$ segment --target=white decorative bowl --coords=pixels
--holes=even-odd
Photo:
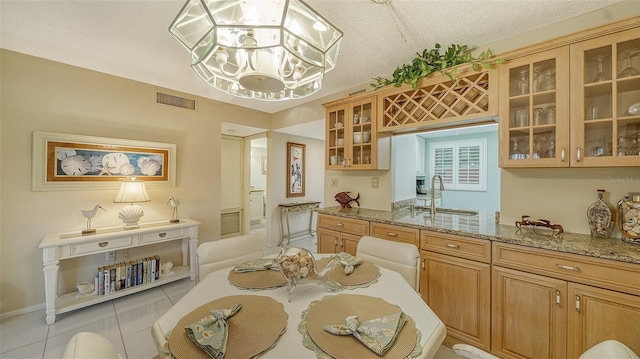
[[[344,139],[342,138],[338,139],[337,140],[337,146],[344,146]]]
[[[356,144],[360,144],[362,141],[362,133],[360,132],[354,132],[353,136],[353,143]]]

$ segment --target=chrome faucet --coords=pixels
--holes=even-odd
[[[433,219],[436,213],[435,194],[435,179],[438,178],[440,183],[440,191],[444,191],[445,190],[442,178],[441,176],[436,174],[432,177],[431,184],[431,205],[430,210],[431,216]]]

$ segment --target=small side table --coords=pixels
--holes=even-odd
[[[279,205],[280,211],[280,226],[282,237],[278,244],[281,245],[286,237],[287,241],[287,246],[290,242],[290,239],[304,235],[313,235],[314,233],[312,225],[313,214],[315,209],[319,207],[320,202],[312,201],[307,202],[301,202],[281,204]],[[297,233],[292,235],[290,230],[289,213],[296,212],[306,212],[310,212],[309,219],[309,226],[307,231]],[[286,234],[284,230],[286,220]]]

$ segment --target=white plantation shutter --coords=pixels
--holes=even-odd
[[[445,184],[454,184],[454,150],[453,146],[444,145],[434,148],[433,156],[433,160],[434,168],[432,172],[433,174],[437,174],[441,176]]]
[[[486,139],[480,139],[476,140],[450,141],[430,144],[430,172],[432,176],[437,174],[441,176],[445,185],[445,189],[450,190],[454,189],[461,190],[486,190]]]

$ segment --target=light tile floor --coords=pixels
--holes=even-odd
[[[67,343],[77,333],[87,331],[99,333],[111,341],[119,352],[128,359],[138,359],[153,358],[158,355],[151,334],[151,325],[194,286],[194,282],[184,279],[155,288],[57,316],[56,323],[49,326],[45,323],[45,311],[36,311],[5,319],[0,324],[0,359],[56,359],[61,357]],[[316,253],[316,237],[301,237],[290,244],[309,249],[312,253]],[[447,348],[443,348],[437,354],[436,359],[449,359],[460,358]],[[279,247],[265,248],[265,255],[279,253]]]

